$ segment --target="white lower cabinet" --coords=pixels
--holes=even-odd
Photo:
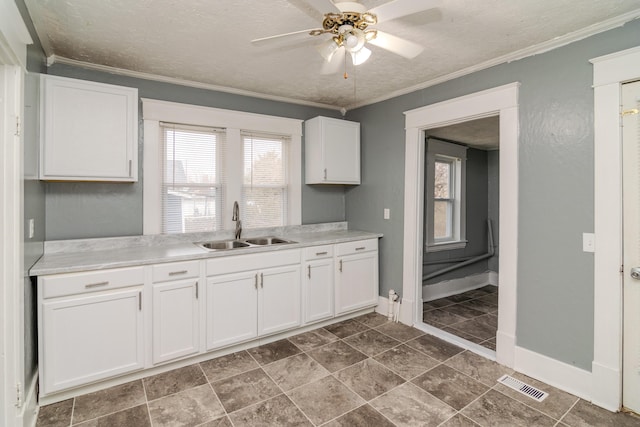
[[[336,260],[337,266],[335,278],[335,299],[336,315],[371,306],[377,305],[378,293],[378,261],[377,240],[367,240],[365,241],[350,242],[336,245]]]
[[[246,255],[225,259],[215,259],[207,261],[207,350],[213,349],[249,340],[258,337],[297,327],[301,324],[300,305],[300,250],[289,250],[278,252]],[[246,272],[247,267],[254,269]]]
[[[322,320],[328,319],[334,316],[334,274],[333,245],[320,246],[308,248],[304,250],[305,260],[303,267],[303,302],[305,323],[311,323]]]
[[[143,292],[141,287],[132,289],[122,289],[95,294],[71,296],[44,302],[41,307],[40,340],[41,386],[45,394],[61,390],[138,370],[144,368],[144,338],[142,304]]]

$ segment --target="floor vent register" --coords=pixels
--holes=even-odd
[[[514,378],[508,375],[503,375],[498,381],[498,382],[507,386],[541,403],[549,394],[536,388]]]

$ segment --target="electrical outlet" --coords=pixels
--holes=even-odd
[[[390,209],[388,208],[384,208],[383,213],[383,218],[386,220],[390,219]]]
[[[27,238],[31,239],[34,237],[35,233],[35,223],[33,217],[31,220],[30,218],[28,222],[29,228],[28,234],[30,236]]]
[[[595,237],[594,233],[583,233],[583,251],[586,252],[595,252]]]

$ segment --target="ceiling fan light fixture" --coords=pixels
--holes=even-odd
[[[347,51],[352,52],[357,52],[361,50],[364,46],[367,40],[366,39],[365,32],[356,28],[354,28],[345,34],[345,39],[344,43]]]
[[[331,62],[333,56],[339,48],[338,44],[333,37],[332,39],[326,41],[316,46],[316,48],[320,54],[327,62]]]
[[[362,64],[368,60],[371,54],[371,50],[365,47],[362,47],[361,49],[356,52],[350,52],[352,58],[353,66],[357,66]]]

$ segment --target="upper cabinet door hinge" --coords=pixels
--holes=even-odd
[[[16,386],[16,402],[15,406],[18,408],[21,408],[22,406],[22,394],[21,383],[17,383]]]
[[[16,127],[15,136],[20,136],[21,132],[21,127],[20,116],[16,116]]]

